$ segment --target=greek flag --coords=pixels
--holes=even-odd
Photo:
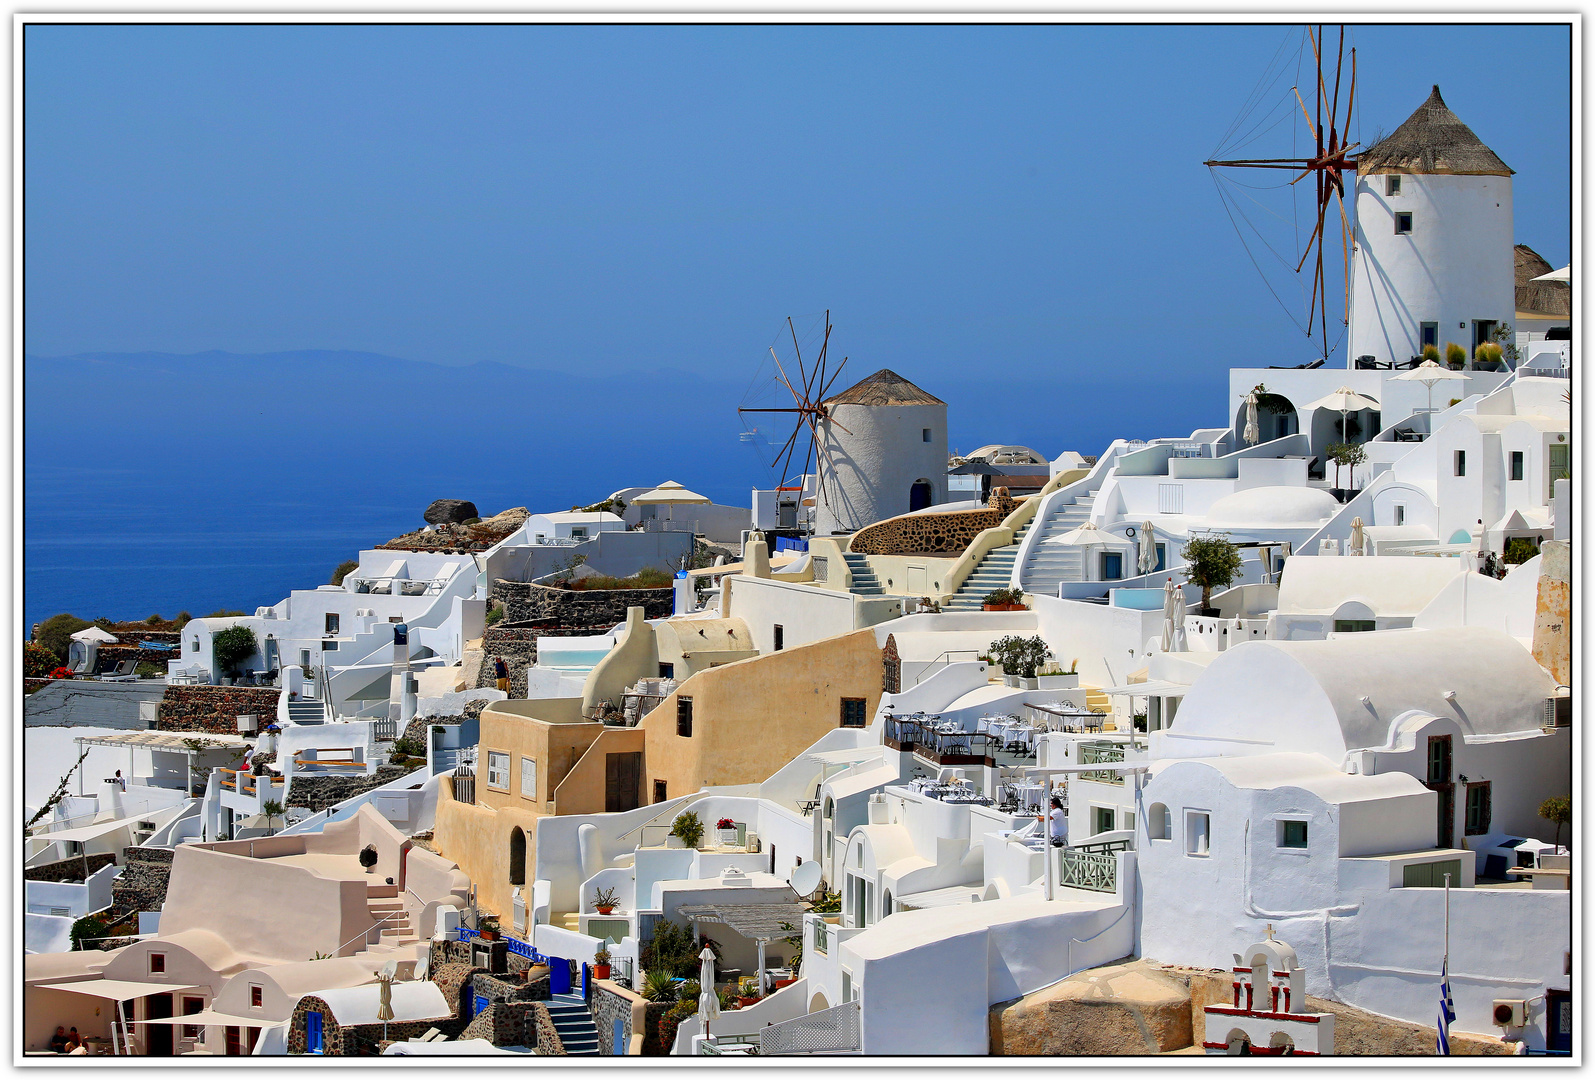
[[[1440,1004],[1437,1029],[1437,1055],[1449,1056],[1449,1023],[1456,1018],[1449,988],[1446,964],[1443,961],[1440,988]]]

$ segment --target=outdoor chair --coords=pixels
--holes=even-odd
[[[136,669],[138,660],[122,660],[111,672],[98,677],[99,681],[133,681],[137,680]]]

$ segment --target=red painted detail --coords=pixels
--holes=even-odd
[[[1267,1019],[1296,1021],[1306,1023],[1318,1023],[1324,1014],[1301,1014],[1242,1009],[1219,1005],[1209,1005],[1204,1008],[1204,1012],[1210,1012],[1232,1016],[1243,1016]]]

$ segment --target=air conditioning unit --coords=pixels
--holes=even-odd
[[[1566,696],[1545,698],[1544,703],[1543,714],[1541,726],[1544,728],[1571,727],[1571,696]]]
[[[1498,999],[1493,1002],[1493,1018],[1496,1025],[1503,1027],[1516,1028],[1525,1026],[1527,1004],[1526,1000],[1508,999]]]

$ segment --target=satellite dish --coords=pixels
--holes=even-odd
[[[807,897],[815,891],[820,884],[823,872],[821,864],[815,861],[811,861],[795,866],[789,877],[789,884],[799,896]]]

